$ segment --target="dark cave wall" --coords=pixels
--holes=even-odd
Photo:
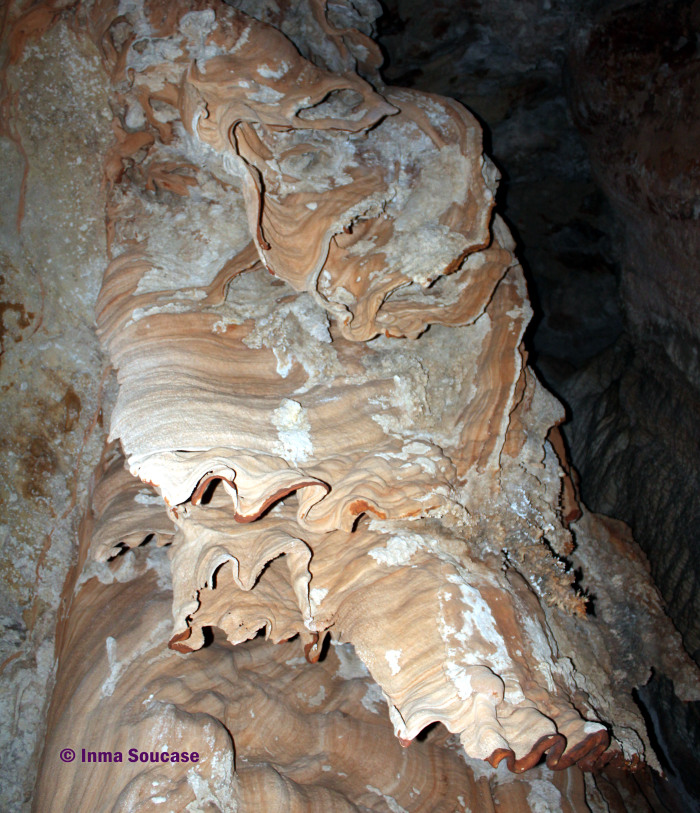
[[[457,98],[479,116],[487,129],[487,148],[503,175],[499,200],[519,240],[519,253],[534,283],[530,292],[540,309],[534,346],[568,370],[579,366],[613,342],[623,327],[616,297],[617,236],[615,220],[606,198],[595,181],[585,142],[573,124],[564,85],[566,67],[572,36],[602,3],[555,2],[548,0],[499,0],[495,2],[438,0],[430,4],[417,0],[385,0],[386,14],[380,21],[380,39],[389,60],[384,73],[389,83],[406,84]]]
[[[589,478],[584,494],[590,503],[629,522],[651,560],[653,574],[667,601],[669,611],[696,660],[700,657],[700,553],[697,530],[700,519],[700,166],[700,64],[697,33],[700,29],[700,2],[644,2],[611,11],[578,36],[572,51],[572,111],[589,148],[596,176],[622,224],[620,290],[625,316],[625,334],[613,349],[564,383],[563,391],[575,410],[568,437],[584,479]]]
[[[700,238],[700,103],[698,43],[699,2],[587,2],[583,0],[503,0],[423,3],[416,0],[385,0],[380,40],[387,54],[386,80],[456,97],[479,115],[491,134],[490,152],[504,175],[500,200],[517,235],[539,313],[529,336],[537,368],[547,383],[569,406],[570,417],[564,429],[590,507],[628,521],[648,557],[671,614],[695,660],[700,656],[700,556],[696,538],[700,513],[700,373],[699,282]]]

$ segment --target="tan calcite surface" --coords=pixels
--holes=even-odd
[[[443,811],[531,813],[553,810],[581,813],[591,810],[656,810],[653,793],[643,782],[608,772],[585,779],[578,767],[552,771],[542,764],[523,773],[509,773],[504,760],[498,769],[465,757],[461,743],[442,726],[431,727],[408,748],[402,748],[393,731],[381,690],[351,645],[334,639],[317,662],[309,662],[298,639],[276,644],[259,637],[231,647],[231,630],[219,629],[213,641],[196,653],[186,655],[165,647],[173,597],[168,549],[147,543],[104,564],[94,557],[110,511],[121,512],[127,495],[143,511],[133,511],[129,532],[145,539],[166,513],[150,491],[132,477],[126,489],[117,474],[121,457],[109,448],[97,473],[92,506],[82,525],[78,566],[66,586],[71,609],[58,625],[57,652],[59,665],[34,810],[147,811],[261,811]],[[198,762],[163,762],[160,753],[198,752]],[[76,762],[62,762],[60,752],[71,747],[76,751]],[[148,762],[129,761],[131,748],[148,755]],[[268,578],[246,594],[253,598],[272,582]],[[278,597],[267,606],[283,614],[287,606]],[[92,751],[101,762],[87,762]],[[244,600],[232,606],[250,609]]]
[[[576,768],[557,779],[542,768],[511,789],[508,777],[489,776],[462,760],[458,743],[449,741],[443,728],[405,750],[396,740],[378,688],[350,645],[334,643],[320,663],[309,664],[296,641],[274,645],[259,638],[234,648],[218,639],[193,657],[164,649],[163,640],[171,597],[166,551],[146,547],[95,568],[78,583],[69,620],[59,628],[59,667],[43,766],[35,802],[35,810],[146,811],[369,811],[496,811],[505,798],[513,811],[537,811],[536,801],[549,797],[564,800],[563,809],[586,812],[582,777]],[[198,763],[151,763],[150,754],[198,751]],[[106,750],[123,754],[121,762],[82,763],[83,752]],[[66,764],[59,759],[60,749],[74,746],[78,763]],[[128,761],[131,747],[149,754],[149,763]],[[84,545],[91,533],[85,527]]]
[[[564,411],[529,370],[522,341],[530,316],[525,283],[507,227],[493,210],[497,174],[482,152],[480,126],[453,100],[383,86],[368,22],[349,4],[134,2],[79,3],[65,14],[98,49],[111,84],[114,142],[104,156],[109,261],[96,307],[97,331],[119,380],[108,449],[99,472],[59,647],[59,669],[35,808],[171,810],[537,810],[548,792],[585,811],[580,768],[656,761],[631,692],[648,678],[651,663],[673,675],[682,697],[697,696],[697,682],[640,559],[617,531],[583,511],[573,539],[566,522],[582,512],[549,433]],[[57,761],[58,744],[71,741],[89,750],[201,746],[202,762],[185,770],[112,766],[101,774]],[[462,757],[521,772],[532,768],[534,779],[487,790]],[[586,616],[586,599],[575,590],[571,560],[586,564],[586,587],[601,605],[600,616]],[[41,25],[53,22],[58,8],[48,4]],[[434,722],[442,725],[424,741],[415,739]],[[218,629],[216,643],[205,647],[209,627]],[[548,768],[570,771],[553,781]],[[610,662],[617,650],[625,670]]]

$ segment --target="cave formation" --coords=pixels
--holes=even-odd
[[[693,765],[660,740],[656,715],[684,713],[691,729],[699,675],[683,646],[695,651],[694,574],[661,567],[649,512],[630,513],[630,486],[611,487],[625,459],[642,498],[652,493],[629,449],[619,443],[639,404],[605,420],[613,371],[622,392],[683,372],[692,381],[692,307],[678,290],[696,242],[686,209],[694,175],[683,185],[671,171],[686,154],[693,122],[657,104],[643,129],[625,142],[601,112],[616,104],[588,77],[570,91],[573,113],[600,162],[604,189],[628,217],[620,262],[627,326],[603,324],[591,348],[556,356],[556,294],[534,278],[548,312],[531,364],[525,334],[532,317],[519,251],[497,203],[499,172],[483,150],[480,122],[428,74],[445,59],[444,14],[458,33],[477,5],[455,16],[437,3],[431,37],[391,52],[417,19],[410,3],[390,4],[382,24],[374,3],[79,2],[8,6],[3,32],[2,145],[7,185],[2,207],[4,277],[3,366],[7,379],[6,459],[15,529],[5,570],[8,648],[2,662],[8,750],[25,768],[4,783],[8,810],[681,810],[694,791],[685,781],[663,782]],[[603,15],[571,45],[570,71],[594,64],[645,78],[633,47],[636,16]],[[687,48],[665,30],[678,80],[691,99]],[[649,133],[671,118],[679,157],[648,143]],[[588,509],[581,498],[637,525],[652,568],[624,523]],[[671,262],[676,275],[658,309],[655,269]],[[681,372],[669,372],[641,339],[666,352]],[[563,408],[537,374],[575,407],[569,429]],[[692,413],[683,412],[674,431],[692,440]],[[643,143],[643,172],[624,162]],[[382,75],[376,32],[391,55]],[[662,526],[667,535],[677,526],[676,508]],[[197,751],[186,763],[169,756]]]

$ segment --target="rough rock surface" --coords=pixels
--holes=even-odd
[[[628,521],[648,555],[653,574],[689,652],[700,660],[700,559],[697,530],[700,519],[700,352],[698,264],[700,260],[700,175],[696,147],[700,133],[700,68],[697,49],[700,4],[667,2],[624,7],[605,14],[579,36],[572,61],[575,78],[573,111],[588,143],[598,177],[622,224],[621,296],[625,309],[627,335],[605,354],[562,383],[562,392],[574,406],[576,417],[567,433],[585,482],[584,495],[593,506]],[[689,806],[700,804],[696,767],[688,768],[700,746],[700,707],[683,708],[674,703],[671,688],[660,678],[644,694],[670,762],[684,788]],[[669,730],[670,718],[679,722]]]
[[[111,140],[107,85],[96,51],[90,42],[61,22],[22,51],[13,51],[7,37],[13,25],[5,27],[2,56],[0,134],[0,371],[3,412],[0,434],[0,493],[2,565],[0,569],[0,704],[3,720],[0,729],[0,807],[4,810],[22,810],[31,796],[54,669],[53,639],[63,583],[74,558],[78,525],[86,507],[87,485],[104,443],[102,408],[110,386],[103,374],[105,366],[94,329],[94,305],[106,262],[102,158]]]
[[[572,67],[577,78],[573,107],[576,119],[588,142],[598,178],[624,224],[621,293],[625,308],[628,338],[568,385],[565,393],[581,406],[571,432],[572,446],[587,484],[584,492],[594,505],[631,523],[652,564],[652,571],[691,653],[700,658],[700,549],[697,530],[700,519],[700,342],[700,286],[696,277],[700,256],[700,170],[696,147],[700,133],[700,77],[697,42],[700,7],[699,3],[648,3],[607,13],[578,38]],[[590,482],[587,477],[593,467],[603,475]],[[596,442],[585,447],[594,430]]]

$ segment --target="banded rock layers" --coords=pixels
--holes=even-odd
[[[275,644],[298,637],[310,662],[318,661],[328,632],[336,645],[351,644],[385,699],[394,732],[406,746],[435,721],[457,736],[467,756],[522,772],[545,758],[550,769],[655,760],[630,690],[647,679],[651,661],[673,673],[680,691],[692,695],[693,675],[640,560],[593,516],[582,516],[578,541],[622,552],[605,568],[590,564],[591,591],[608,597],[599,619],[588,618],[564,557],[577,555],[566,521],[581,513],[549,432],[564,414],[527,367],[522,341],[530,315],[525,283],[507,227],[493,210],[497,173],[481,152],[480,126],[468,112],[452,100],[383,86],[369,19],[346,3],[134,3],[82,3],[72,13],[98,46],[113,85],[115,147],[105,158],[111,255],[97,306],[97,330],[119,379],[110,440],[93,498],[94,526],[83,550],[102,563],[153,536],[168,549],[172,582],[172,654],[154,654],[163,601],[148,603],[143,571],[134,565],[134,592],[144,604],[142,622],[130,603],[128,632],[113,630],[107,643],[108,684],[82,676],[83,726],[105,726],[100,715],[135,702],[152,670],[176,686],[180,670],[193,678],[178,696],[189,714],[211,714],[237,739],[226,704],[246,704],[229,685],[217,701],[203,698],[231,658],[269,658],[259,641],[233,656],[229,646],[200,651],[212,626],[237,646],[263,632]],[[220,789],[212,805],[253,804],[232,779],[233,755],[223,727],[216,727],[204,759]],[[101,568],[87,565],[72,603],[72,629],[103,604],[98,576],[114,590],[115,562]],[[70,726],[78,690],[63,667],[51,719],[54,732]],[[39,785],[40,799],[77,785],[49,755]],[[654,619],[655,634],[620,642],[621,622],[635,612]],[[139,810],[157,791],[109,786],[103,792]],[[256,799],[281,799],[284,782],[262,770]],[[320,790],[293,809],[327,809],[340,801]],[[202,786],[192,777],[169,792],[176,807]],[[624,675],[609,666],[613,647],[629,660]],[[135,734],[156,724],[131,716]],[[318,774],[299,782],[325,787]]]

